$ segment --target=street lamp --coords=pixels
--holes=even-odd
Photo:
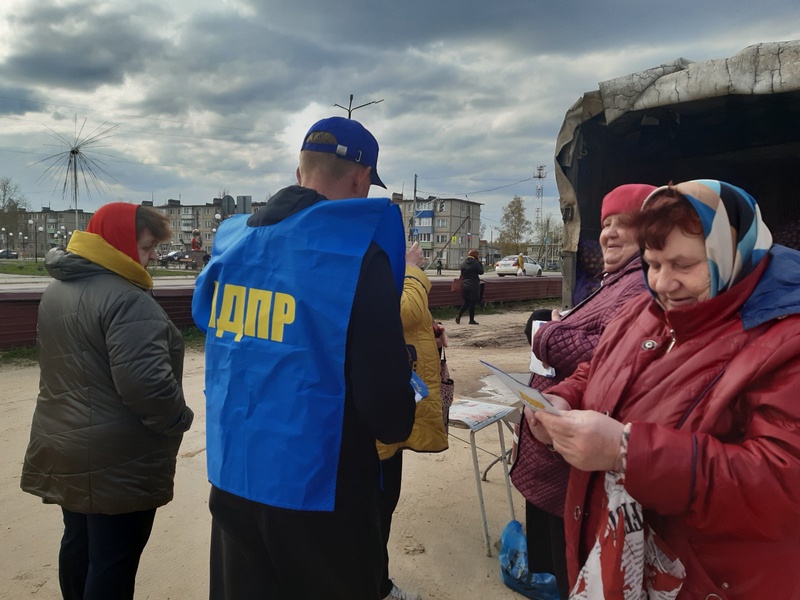
[[[60,228],[61,237],[62,245],[63,248],[66,248],[66,228],[63,224]]]
[[[42,226],[34,227],[34,222],[31,218],[28,222],[29,227],[32,227],[34,232],[35,262],[38,263],[38,234],[44,230]]]
[[[10,239],[11,237],[11,246],[13,250],[13,232],[9,232],[8,235]],[[8,242],[7,244],[7,249],[8,247]]]
[[[8,250],[8,239],[6,235],[6,229],[7,228],[3,227],[1,229],[0,227],[0,232],[2,232],[3,239],[5,243],[6,249],[7,252]]]

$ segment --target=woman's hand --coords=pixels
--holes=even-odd
[[[408,250],[406,254],[406,263],[411,264],[415,266],[420,268],[424,268],[426,261],[423,255],[422,249],[420,247],[418,242],[414,242]]]
[[[552,440],[550,435],[537,417],[540,411],[535,411],[530,408],[525,407],[523,411],[523,415],[531,432],[537,440],[549,446],[552,446]],[[571,407],[565,399],[559,396],[551,394],[544,394],[547,399],[557,408],[564,411],[569,411]]]
[[[447,336],[444,325],[439,321],[433,321],[433,329],[437,346],[439,348],[448,346],[447,340]]]
[[[573,410],[562,412],[561,416],[541,412],[535,416],[552,441],[554,448],[570,465],[584,471],[596,471],[613,470],[617,467],[620,456],[622,432],[624,427],[623,423],[596,411]]]

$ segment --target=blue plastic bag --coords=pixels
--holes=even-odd
[[[561,600],[554,575],[547,573],[530,573],[528,569],[527,542],[520,522],[513,520],[507,524],[502,533],[501,538],[502,545],[499,555],[501,570],[501,578],[506,586],[532,600]]]

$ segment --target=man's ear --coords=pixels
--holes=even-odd
[[[367,190],[362,194],[366,196],[371,185],[371,167],[364,167],[364,168],[353,169],[353,191],[357,192],[360,190]]]
[[[296,179],[299,186],[301,183],[301,176],[300,167],[298,166],[296,170]]]

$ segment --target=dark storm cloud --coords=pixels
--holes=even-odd
[[[222,116],[234,116],[249,109],[293,111],[302,109],[308,102],[308,94],[320,72],[329,71],[343,59],[334,52],[326,52],[319,47],[306,45],[290,33],[273,30],[267,22],[226,14],[203,14],[186,21],[180,39],[167,57],[151,64],[151,76],[162,79],[163,85],[150,88],[147,98],[138,105],[140,109],[176,112],[193,109],[210,111]]]
[[[691,40],[710,32],[730,31],[733,37],[739,28],[770,19],[770,15],[791,14],[797,10],[797,0],[775,0],[766,8],[763,4],[720,0],[678,0],[657,4],[635,0],[615,0],[593,3],[582,0],[564,0],[557,2],[530,0],[504,0],[498,3],[481,0],[461,0],[453,3],[418,0],[399,2],[391,0],[342,0],[333,4],[326,0],[306,0],[299,2],[244,0],[275,28],[290,31],[307,39],[321,39],[347,47],[367,46],[381,48],[425,45],[434,41],[457,41],[486,40],[533,53],[577,54],[587,51],[599,51],[624,44],[638,44],[665,37],[677,40]]]
[[[44,99],[38,92],[25,88],[14,86],[0,85],[0,115],[23,115],[28,112],[39,110]]]
[[[144,109],[171,107],[178,111],[181,107],[209,110],[222,115],[233,115],[248,110],[298,112],[312,102],[323,104],[347,104],[348,93],[357,90],[363,95],[356,100],[365,101],[363,94],[376,93],[382,89],[402,88],[412,82],[416,89],[445,87],[458,84],[456,71],[426,61],[423,57],[402,55],[396,49],[337,43],[330,38],[305,36],[302,31],[276,29],[269,18],[247,19],[235,15],[204,14],[187,21],[179,41],[166,61],[151,65],[151,73],[164,78],[164,85],[151,91],[140,107]]]
[[[0,73],[4,78],[52,87],[58,87],[88,91],[102,85],[119,84],[129,75],[143,70],[147,57],[159,54],[165,48],[165,42],[149,34],[148,21],[157,21],[164,13],[151,5],[137,3],[135,13],[114,9],[95,2],[79,2],[66,5],[42,7],[37,3],[29,6],[28,12],[9,17],[9,23],[15,32],[15,40],[9,56],[0,67]]]

